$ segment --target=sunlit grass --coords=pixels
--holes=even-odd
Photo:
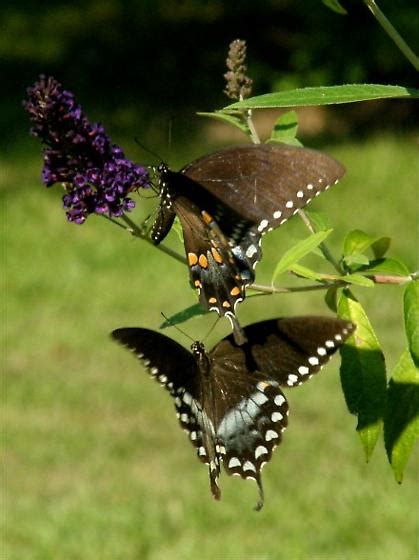
[[[223,501],[217,504],[210,496],[206,469],[195,459],[193,449],[177,425],[170,398],[146,376],[133,357],[112,342],[107,333],[119,326],[138,325],[156,329],[161,321],[160,310],[169,315],[195,302],[185,268],[101,219],[89,220],[83,228],[65,223],[58,189],[48,191],[38,184],[39,161],[30,156],[9,160],[3,170],[3,210],[7,204],[7,226],[1,243],[7,252],[7,282],[4,309],[8,326],[0,333],[8,351],[3,359],[2,453],[3,477],[2,522],[4,559],[110,559],[266,559],[331,560],[393,558],[412,560],[415,556],[415,494],[418,454],[410,461],[403,486],[395,483],[380,442],[370,464],[366,466],[354,428],[357,420],[347,414],[339,385],[337,357],[320,377],[288,393],[291,408],[290,427],[264,474],[266,507],[259,515],[251,510],[258,496],[254,484],[222,476]],[[417,149],[412,141],[386,137],[329,150],[348,166],[347,179],[314,202],[313,209],[328,212],[335,229],[330,245],[336,252],[345,232],[354,228],[394,237],[391,254],[415,267]],[[378,287],[372,290],[354,289],[371,316],[391,368],[405,345],[401,312],[402,290],[397,287]],[[242,323],[285,314],[327,313],[320,292],[251,299],[240,307]],[[306,235],[303,225],[295,220],[263,239],[264,259],[257,269],[259,282],[269,282],[275,259],[286,249],[288,240]],[[183,326],[195,337],[204,337],[213,321],[213,316]],[[227,333],[229,325],[219,324],[212,341]],[[186,343],[179,333],[169,332],[171,336]]]

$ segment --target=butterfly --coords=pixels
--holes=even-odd
[[[259,499],[255,509],[261,509],[264,501],[261,473],[262,467],[271,459],[274,449],[280,442],[288,421],[288,404],[281,387],[289,388],[301,384],[318,372],[355,329],[354,324],[338,319],[325,317],[305,316],[269,320],[251,324],[243,329],[247,340],[243,345],[238,345],[232,334],[222,339],[208,354],[202,342],[193,342],[190,351],[166,336],[154,331],[142,328],[121,328],[112,332],[113,338],[133,352],[142,362],[151,374],[172,396],[181,427],[186,431],[200,461],[208,465],[211,492],[215,499],[220,499],[221,495],[218,480],[222,463],[227,474],[256,481],[259,489]]]
[[[237,304],[245,298],[245,288],[255,280],[254,268],[261,257],[261,237],[267,232],[282,225],[294,214],[322,192],[338,181],[346,171],[342,165],[327,155],[313,150],[288,146],[281,144],[250,144],[221,150],[191,162],[179,172],[172,171],[163,163],[157,168],[160,203],[156,218],[151,229],[151,239],[156,246],[165,238],[172,226],[175,216],[179,218],[183,231],[185,251],[192,284],[199,294],[200,303],[207,309],[229,318],[236,333],[240,330],[235,316]]]

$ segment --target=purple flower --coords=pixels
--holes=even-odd
[[[112,144],[103,127],[98,123],[90,123],[77,102],[73,93],[63,89],[62,85],[52,77],[41,76],[33,87],[27,89],[27,98],[24,102],[24,106],[33,124],[30,132],[40,139],[44,146],[44,162],[42,177],[44,184],[49,187],[58,182],[62,183],[66,193],[63,198],[63,204],[69,221],[80,224],[84,223],[89,214],[106,214],[112,217],[118,217],[134,208],[136,203],[126,195],[141,187],[146,188],[150,186],[149,170],[126,159],[122,150],[119,146]]]

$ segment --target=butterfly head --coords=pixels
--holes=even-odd
[[[208,355],[206,353],[204,343],[197,341],[191,345],[191,350],[194,357],[198,366],[200,372],[206,376],[210,374],[211,367]]]

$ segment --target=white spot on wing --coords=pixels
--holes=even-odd
[[[317,357],[313,356],[308,358],[308,362],[312,365],[314,365],[314,366],[319,364],[319,361]]]
[[[192,402],[192,396],[187,392],[185,392],[182,397],[183,401],[187,406],[191,406]]]
[[[229,468],[233,468],[236,467],[241,466],[241,464],[240,460],[236,457],[232,457],[229,462],[228,465]]]
[[[265,439],[266,441],[270,441],[273,439],[274,439],[278,438],[278,434],[276,431],[272,430],[268,430],[265,435]]]
[[[268,220],[264,219],[260,222],[260,223],[258,227],[258,231],[261,232],[268,226]]]
[[[258,459],[261,455],[268,454],[268,450],[265,446],[261,445],[260,445],[256,448],[255,453],[255,459]]]
[[[288,376],[287,383],[289,386],[293,386],[298,381],[298,377],[294,374],[289,374]]]
[[[257,252],[257,248],[253,244],[249,246],[246,251],[246,255],[248,258],[252,258]]]
[[[250,470],[256,472],[256,467],[250,461],[246,461],[243,466],[243,470],[246,471]]]
[[[274,399],[274,403],[278,406],[280,406],[285,402],[285,398],[281,395],[279,394],[277,395],[276,395]]]
[[[273,217],[274,219],[278,219],[282,216],[282,212],[279,210],[278,210],[273,213]]]
[[[283,415],[279,412],[274,412],[273,414],[272,412],[271,418],[272,422],[277,422],[283,419]]]
[[[298,368],[298,372],[302,375],[307,375],[309,372],[309,368],[306,366],[301,366]]]

